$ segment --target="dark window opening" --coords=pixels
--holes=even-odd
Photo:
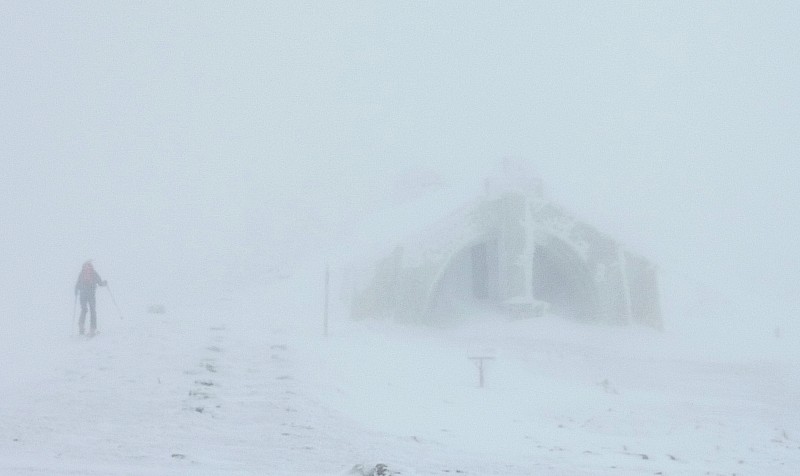
[[[490,241],[480,243],[466,248],[453,257],[445,271],[438,282],[432,304],[432,310],[438,314],[453,314],[476,308],[484,307],[493,303],[498,299],[499,265],[498,261],[497,246],[495,242]]]
[[[582,320],[595,317],[595,302],[592,281],[583,265],[564,245],[554,243],[544,246],[538,247],[534,255],[532,281],[534,298],[549,303],[551,312],[558,315]]]

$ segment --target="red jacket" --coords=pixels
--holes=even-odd
[[[99,275],[94,269],[91,264],[87,263],[83,267],[78,277],[75,287],[75,294],[81,293],[84,294],[94,294],[97,285],[103,286],[105,284],[102,280]]]

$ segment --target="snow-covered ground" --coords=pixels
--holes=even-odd
[[[333,312],[327,338],[309,294],[290,291],[299,284],[290,280],[277,284],[271,292],[221,298],[213,306],[169,310],[165,315],[131,312],[122,319],[107,304],[101,310],[101,334],[91,341],[68,335],[71,332],[64,319],[29,331],[22,323],[11,326],[1,353],[3,396],[0,398],[0,474],[362,474],[381,462],[398,475],[794,474],[800,468],[800,416],[796,413],[800,393],[796,338],[768,333],[730,337],[723,342],[687,328],[666,331],[581,325],[551,317],[512,321],[483,312],[450,327],[408,327],[379,321],[352,322]],[[481,389],[476,364],[470,357],[487,356]],[[305,306],[294,299],[306,295]]]

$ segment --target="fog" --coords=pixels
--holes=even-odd
[[[507,1],[378,2],[38,1],[0,0],[0,311],[3,315],[0,382],[0,471],[12,474],[329,474],[373,458],[410,474],[642,474],[705,473],[792,474],[797,465],[798,318],[800,166],[800,11],[793,2],[553,2]],[[475,198],[508,158],[542,179],[545,196],[658,266],[664,329],[592,326],[555,318],[510,320],[490,313],[452,328],[403,326],[380,320],[351,321],[346,302],[332,302],[331,335],[320,332],[325,267],[339,284],[348,256],[364,259],[405,232],[405,223],[425,223],[464,198]],[[113,294],[98,290],[99,338],[81,340],[76,334],[74,284],[82,263],[90,258]],[[486,388],[477,388],[473,356],[489,354]],[[166,314],[146,313],[151,304],[164,304]]]
[[[220,287],[265,286],[275,269],[291,268],[308,256],[335,245],[342,230],[356,228],[362,213],[394,204],[393,188],[403,174],[423,174],[457,193],[480,193],[484,179],[504,156],[526,161],[544,180],[546,195],[660,265],[666,323],[684,318],[688,312],[777,325],[793,321],[800,308],[795,286],[800,277],[796,232],[800,230],[798,142],[800,15],[792,2],[655,2],[376,2],[5,2],[0,5],[0,126],[4,132],[0,152],[4,180],[0,190],[2,311],[8,320],[27,323],[70,317],[73,283],[82,261],[91,258],[124,307],[138,308],[150,302],[193,303]]]

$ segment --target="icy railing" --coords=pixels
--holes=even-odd
[[[562,209],[551,202],[543,200],[529,202],[530,206],[531,220],[540,228],[557,238],[562,240],[575,250],[585,262],[588,258],[588,254],[590,247],[589,242],[577,231],[582,224],[573,217],[565,213]]]

